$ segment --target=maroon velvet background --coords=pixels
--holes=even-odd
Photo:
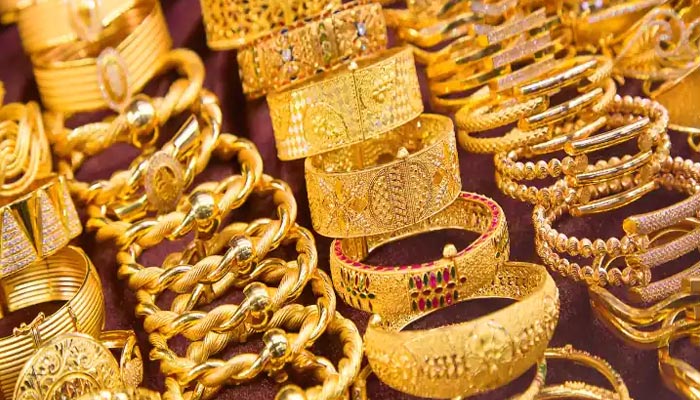
[[[264,159],[266,173],[285,180],[293,187],[300,206],[298,222],[310,228],[303,176],[303,162],[282,162],[277,159],[267,108],[263,101],[246,103],[241,92],[234,52],[213,52],[206,47],[198,0],[170,0],[163,4],[175,46],[191,48],[203,58],[207,69],[205,86],[219,96],[224,114],[226,131],[250,138],[256,143]],[[595,319],[590,310],[586,290],[580,285],[555,277],[561,292],[561,317],[552,345],[559,346],[569,343],[607,359],[623,376],[634,399],[669,399],[677,397],[665,388],[658,375],[656,351],[631,348],[613,336]],[[530,206],[516,202],[502,195],[495,186],[491,156],[461,153],[460,160],[464,189],[488,195],[498,201],[506,211],[511,233],[512,259],[538,262],[534,248]],[[134,298],[116,276],[115,252],[109,246],[97,243],[90,235],[84,234],[77,242],[87,251],[101,274],[108,309],[107,328],[141,330],[141,321],[134,317]],[[22,51],[15,27],[3,27],[0,31],[0,79],[6,84],[6,102],[39,100],[29,61]],[[562,231],[581,237],[621,235],[621,220],[629,214],[651,210],[679,199],[677,195],[659,191],[620,211],[600,216],[578,219],[566,218],[558,225]],[[375,262],[420,262],[437,256],[444,243],[466,244],[470,238],[458,232],[443,232],[405,241],[382,249],[372,257]],[[120,146],[88,162],[78,175],[83,180],[107,177],[114,169],[126,167],[134,153]],[[421,328],[480,314],[501,304],[493,300],[467,303],[441,311],[420,322]],[[220,398],[246,400],[250,399],[273,398],[278,386],[269,379],[262,379],[222,392]],[[548,381],[555,382],[570,379],[603,383],[596,374],[570,363],[554,362],[550,364]],[[407,399],[412,398],[394,391],[372,378],[369,384],[372,400]],[[531,378],[529,373],[507,388],[483,395],[478,398],[501,399],[524,388]],[[697,365],[700,355],[686,340],[674,346],[673,353]],[[8,316],[0,325],[0,331],[7,332],[21,320],[32,320],[34,309]],[[339,304],[338,309],[356,322],[362,332],[366,326],[368,315]],[[147,363],[146,386],[162,389],[162,377],[157,374],[157,364]],[[144,258],[145,263],[156,264],[177,245],[168,245],[148,252]],[[674,154],[697,159],[688,149],[684,136],[673,134]],[[321,268],[327,269],[329,239],[317,237]],[[203,178],[218,178],[231,171],[230,166],[215,164],[206,171]],[[226,353],[230,355],[245,351],[257,351],[260,342],[255,340],[250,343],[232,348]],[[332,340],[317,344],[318,350],[332,356],[338,354],[338,347]],[[156,93],[163,93],[167,84],[166,79],[149,89]],[[248,217],[265,207],[259,204],[242,214]],[[144,335],[140,333],[142,348],[146,357],[149,349]],[[636,87],[629,85],[621,90],[632,95],[637,93]],[[695,261],[694,255],[675,264],[687,264]],[[233,294],[226,300],[237,301],[241,294]]]

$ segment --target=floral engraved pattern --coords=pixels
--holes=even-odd
[[[55,399],[76,398],[95,390],[105,388],[112,388],[121,386],[119,365],[107,348],[88,335],[77,333],[61,335],[42,345],[27,363],[20,374],[13,398],[19,400]]]

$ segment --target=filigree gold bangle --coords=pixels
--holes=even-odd
[[[345,4],[340,8],[282,28],[261,37],[242,49],[237,54],[240,74],[244,92],[248,98],[254,99],[272,92],[286,90],[292,83],[305,81],[322,71],[332,69],[356,59],[372,55],[386,48],[387,38],[385,21],[379,4],[360,1]]]
[[[102,31],[136,4],[136,0],[119,1],[121,0],[79,1],[73,0],[65,2],[55,0],[35,1],[18,14],[17,26],[25,53],[31,55],[45,49],[81,40],[92,42],[98,40]]]
[[[318,14],[326,13],[341,5],[341,0],[295,0],[291,1],[275,0],[253,3],[242,0],[200,0],[208,46],[215,50],[221,50],[238,49],[245,46],[251,42],[273,30],[292,24],[299,20],[305,20]]]
[[[544,267],[532,264],[510,262],[501,266],[493,282],[471,297],[507,297],[521,300],[505,308],[474,320],[423,331],[396,331],[382,324],[381,317],[374,315],[365,334],[365,352],[372,369],[379,379],[393,388],[412,395],[446,398],[457,396],[468,396],[499,387],[515,379],[534,365],[543,355],[557,323],[559,308],[558,289]]]
[[[140,387],[136,388],[122,387],[124,388],[113,388],[105,389],[89,393],[78,397],[78,400],[161,400],[161,395],[157,392]]]
[[[74,325],[79,325],[82,332],[93,337],[98,337],[103,327],[105,315],[104,302],[100,280],[91,262],[82,250],[69,246],[47,258],[37,262],[17,273],[3,279],[0,283],[3,289],[4,309],[14,311],[47,302],[58,301],[66,302],[56,312],[48,316],[41,313],[29,324],[23,324],[14,330],[13,335],[0,339],[0,363],[3,367],[0,376],[0,387],[5,399],[11,399],[18,376],[25,363],[36,352],[36,347],[60,334],[74,331]]]
[[[74,320],[76,332],[64,333],[42,343],[24,366],[16,383],[13,399],[17,400],[44,399],[67,397],[74,398],[97,389],[110,389],[122,387],[136,387],[141,383],[143,372],[143,364],[134,331],[104,331],[96,338],[80,332],[80,328]],[[119,363],[110,352],[114,349],[122,351]],[[42,335],[39,330],[36,335]]]
[[[391,324],[398,324],[428,310],[444,307],[471,295],[477,290],[491,282],[497,269],[509,257],[509,238],[505,216],[499,205],[491,199],[477,194],[462,192],[455,202],[443,210],[419,223],[384,235],[335,240],[331,245],[330,266],[334,284],[339,295],[345,302],[358,309],[378,314]],[[459,251],[453,246],[446,246],[441,259],[421,264],[376,266],[366,264],[361,261],[373,250],[389,242],[409,236],[440,229],[459,229],[478,232],[480,236],[466,248]]]
[[[543,356],[537,363],[535,370],[535,375],[530,385],[526,390],[519,394],[508,398],[508,400],[530,400],[539,399],[538,393],[539,394],[545,383],[547,372],[547,365],[546,360]],[[367,393],[366,381],[372,372],[371,368],[368,364],[359,374],[353,385],[351,399],[354,400],[370,400]],[[459,400],[463,398],[460,396],[456,396],[451,400]]]
[[[334,71],[283,92],[267,95],[279,158],[285,160],[304,158],[369,139],[396,128],[418,117],[423,110],[423,104],[411,48],[404,47],[390,50],[380,56],[359,62],[351,68]]]
[[[171,40],[158,0],[139,0],[130,8],[122,13],[100,32],[97,46],[83,40],[78,40],[48,48],[32,54],[32,60],[35,76],[43,104],[48,110],[65,113],[88,111],[109,107],[119,110],[125,106],[133,93],[137,93],[158,70],[171,46]],[[50,1],[58,7],[66,5],[57,1]]]
[[[424,114],[418,118],[377,138],[353,145],[347,148],[326,153],[307,159],[305,164],[307,188],[312,221],[315,230],[321,235],[338,238],[359,237],[380,234],[403,228],[425,219],[448,206],[457,198],[461,189],[461,181],[458,168],[457,153],[452,121],[442,115]]]
[[[0,165],[2,165],[2,175],[0,179],[0,201],[14,198],[26,193],[31,185],[37,181],[47,177],[52,172],[51,154],[44,128],[40,109],[36,103],[30,102],[26,104],[14,103],[2,105],[3,90],[0,85],[0,139],[0,147],[5,149],[0,156]]]
[[[67,245],[71,239],[77,237],[82,231],[82,226],[71,197],[64,177],[52,177],[34,182],[36,189],[27,194],[1,206],[0,211],[2,218],[1,226],[2,232],[2,240],[0,244],[0,277],[4,277],[17,272],[36,262],[52,255]]]

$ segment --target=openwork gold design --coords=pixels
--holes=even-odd
[[[272,30],[331,10],[340,6],[341,0],[201,0],[201,5],[208,46],[213,49],[217,50],[238,49]]]
[[[424,114],[415,120],[389,132],[381,137],[356,144],[348,148],[326,153],[307,159],[305,166],[307,187],[313,226],[321,235],[338,238],[355,237],[379,234],[403,228],[423,220],[452,203],[459,195],[461,184],[453,126],[451,120],[440,115]]]

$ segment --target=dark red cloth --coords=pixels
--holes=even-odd
[[[206,47],[198,0],[164,1],[163,5],[175,45],[195,50],[204,60],[207,71],[205,86],[219,96],[224,114],[226,131],[250,138],[256,143],[265,161],[265,172],[286,181],[293,187],[299,206],[299,223],[311,227],[305,192],[302,161],[282,162],[277,159],[267,107],[263,101],[244,102],[234,52],[213,52]],[[559,346],[569,343],[606,359],[622,374],[633,396],[638,399],[669,399],[677,397],[663,386],[658,373],[656,351],[635,349],[622,343],[594,318],[589,306],[587,293],[584,287],[555,276],[561,293],[561,317],[552,345]],[[492,197],[502,205],[507,215],[511,235],[512,259],[537,262],[531,219],[531,206],[510,199],[500,193],[494,183],[493,164],[491,156],[470,154],[461,151],[460,160],[464,190],[478,192]],[[98,269],[102,278],[108,310],[107,329],[131,328],[138,331],[145,357],[149,350],[140,320],[134,317],[134,296],[116,276],[115,251],[107,245],[98,243],[88,234],[84,234],[77,242],[84,247]],[[12,26],[0,29],[0,79],[6,84],[6,101],[39,100],[28,59],[22,52],[16,28]],[[584,219],[566,218],[558,225],[563,232],[581,237],[621,235],[621,221],[627,215],[650,210],[669,204],[679,197],[660,191],[617,212]],[[419,240],[413,239],[380,250],[372,259],[383,264],[389,260],[415,263],[439,256],[443,244],[448,240],[454,243],[466,243],[466,237],[457,232],[432,234]],[[87,163],[79,173],[79,178],[84,180],[107,177],[115,168],[128,166],[132,153],[119,149],[112,149]],[[441,311],[419,323],[424,327],[477,315],[494,308],[495,302],[480,301],[468,303]],[[221,392],[220,399],[250,399],[273,398],[278,386],[269,379],[262,379]],[[583,380],[602,383],[596,374],[568,363],[552,362],[548,381]],[[382,385],[373,378],[369,382],[371,400],[395,400],[411,398]],[[480,396],[480,398],[499,399],[523,389],[530,379],[530,373],[508,388]],[[697,365],[700,355],[686,340],[673,347],[675,354]],[[30,321],[36,309],[12,314],[0,323],[1,331],[6,332],[20,320]],[[168,252],[178,248],[174,243],[149,252],[142,258],[145,264],[156,265]],[[698,156],[689,150],[683,135],[673,134],[674,154],[698,160]],[[162,380],[155,363],[147,363],[146,386],[162,389]],[[362,332],[369,316],[339,303],[338,309],[357,323]],[[317,237],[321,268],[327,269],[330,239]],[[232,169],[228,165],[216,164],[205,172],[204,178],[220,177]],[[247,344],[233,347],[227,351],[228,355],[260,349],[259,339]],[[338,348],[332,340],[316,346],[330,354],[337,354]],[[638,93],[637,87],[625,87],[621,91],[632,94]],[[233,294],[227,300],[237,301],[241,294]],[[181,342],[174,340],[175,346],[182,350]],[[691,257],[686,262],[696,261]]]

